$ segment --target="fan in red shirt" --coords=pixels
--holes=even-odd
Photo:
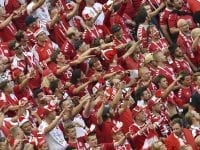
[[[169,83],[172,83],[173,82],[175,78],[175,74],[173,68],[169,65],[167,63],[167,59],[163,52],[159,51],[154,53],[154,58],[157,64],[156,75],[162,75],[166,77]]]
[[[168,108],[168,112],[166,113],[168,113],[170,117],[178,113],[178,108],[182,106],[183,104],[182,105],[182,100],[178,98],[175,94],[173,90],[175,87],[178,81],[180,80],[181,76],[180,76],[176,79],[169,85],[168,86],[168,82],[165,76],[161,75],[160,75],[156,77],[154,81],[155,83],[159,88],[155,93],[155,96],[162,99],[162,100],[164,104],[164,106]]]
[[[17,31],[16,28],[13,23],[12,20],[14,16],[14,13],[13,13],[8,16],[6,15],[4,7],[1,7],[0,10],[0,37],[1,41],[5,42],[9,42],[10,40],[14,39],[15,35]]]
[[[195,54],[196,57],[197,55],[196,60],[198,65],[196,66],[199,67],[200,65],[199,66],[200,62],[200,58],[198,57],[200,53],[200,35],[199,37],[200,33],[200,29],[198,28],[196,28],[192,30],[191,34],[193,41],[193,45],[192,43],[193,50]]]
[[[69,147],[76,149],[86,150],[86,144],[85,146],[86,141],[84,140],[86,140],[84,136],[82,137],[77,138],[76,133],[75,125],[72,123],[66,123],[64,127],[65,133],[66,137],[67,135]]]
[[[169,14],[173,11],[172,10],[173,7],[170,1],[166,1],[166,8],[160,13],[159,22],[161,29],[164,35],[170,44],[171,44],[173,43],[171,38],[168,26],[168,18]]]
[[[179,90],[178,91],[178,96],[182,101],[183,106],[184,104],[188,104],[190,101],[191,95],[192,97],[193,90],[191,77],[189,73],[185,71],[183,71],[179,73],[182,77],[181,78],[179,82],[180,82],[181,86]]]
[[[179,28],[179,34],[177,40],[177,46],[178,44],[181,49],[182,49],[184,54],[189,58],[188,62],[192,63],[197,66],[198,64],[197,60],[198,56],[195,56],[195,52],[194,52],[192,44],[193,44],[193,42],[190,29],[189,30],[189,25],[188,20],[184,19],[179,19],[177,23],[177,27]]]
[[[188,21],[190,30],[196,27],[196,25],[193,20],[191,12],[189,9],[183,6],[184,5],[183,0],[172,0],[173,10],[169,15],[168,22],[169,28],[171,35],[175,38],[174,41],[176,41],[178,32],[179,32],[179,29],[177,27],[177,23],[179,19],[184,19]]]
[[[80,40],[80,35],[79,31],[75,28],[73,27],[69,27],[66,34],[67,38],[67,39],[64,44],[63,44],[61,48],[61,52],[64,54],[66,59],[69,60],[73,60],[77,54],[75,44],[76,41]]]
[[[192,69],[190,69],[195,67],[191,66],[190,65],[186,59],[184,57],[183,51],[175,44],[174,44],[170,46],[169,49],[171,53],[172,57],[173,55],[174,57],[172,65],[173,69],[175,73],[176,74],[177,74],[182,71],[187,71],[191,74],[193,73]]]
[[[58,50],[58,45],[57,45],[51,41],[51,40],[47,38],[45,31],[41,28],[39,29],[34,33],[34,37],[37,38],[37,42],[34,46],[32,50],[36,59],[40,62],[45,62],[47,63],[50,59],[50,57],[54,51]]]
[[[133,116],[132,116],[134,119],[134,123],[129,127],[129,131],[131,135],[131,139],[134,145],[136,150],[145,149],[146,149],[150,148],[151,144],[157,141],[158,139],[157,134],[154,128],[150,127],[153,125],[148,122],[147,124],[147,119],[148,119],[143,108],[137,106],[133,108],[132,112]]]
[[[83,33],[82,37],[84,41],[88,44],[90,44],[94,41],[92,40],[98,38],[105,39],[109,38],[110,33],[106,26],[104,25],[95,25],[94,23],[94,19],[93,21],[92,17],[87,14],[84,17],[85,22],[88,27],[87,27]]]

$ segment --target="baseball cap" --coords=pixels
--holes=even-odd
[[[37,18],[36,18],[31,15],[29,17],[28,15],[25,19],[25,24],[28,26],[37,20]]]

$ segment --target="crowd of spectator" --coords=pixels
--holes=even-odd
[[[0,0],[0,150],[68,150],[72,149],[83,150],[194,150],[200,150],[200,13],[200,0],[73,0]]]

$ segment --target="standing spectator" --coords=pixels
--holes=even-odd
[[[192,146],[192,148],[193,150],[197,150],[197,147],[195,143],[194,139],[192,135],[192,133],[189,129],[183,128],[182,121],[179,119],[174,119],[173,121],[172,119],[171,125],[173,133],[168,136],[165,142],[166,142],[167,149],[170,150],[174,150],[174,149],[178,150],[181,146],[188,145]]]

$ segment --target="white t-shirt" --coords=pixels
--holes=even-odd
[[[49,132],[49,133],[45,135],[46,139],[49,149],[50,150],[64,150],[66,149],[68,145],[64,138],[63,132],[61,130],[58,126],[58,125],[53,129]],[[48,126],[48,123],[47,122],[43,120],[39,127],[40,128],[38,128],[41,133],[44,133],[44,129]]]
[[[101,13],[97,18],[95,22],[95,24],[99,25],[103,25],[103,23],[105,16],[102,10],[102,4],[98,3],[96,3],[92,6],[94,7],[87,7],[87,6],[83,9],[82,14],[83,17],[85,14],[89,14],[89,16],[93,17],[91,18],[96,18],[94,17],[98,14],[96,13],[101,11]]]
[[[27,11],[28,15],[32,15],[34,17],[38,18],[38,20],[40,20],[42,24],[43,24],[47,25],[45,24],[51,20],[50,18],[50,15],[48,10],[48,6],[46,2],[45,2],[38,8],[33,12],[33,9],[32,9],[35,4],[36,3],[32,1],[32,2],[28,4],[27,9]]]

